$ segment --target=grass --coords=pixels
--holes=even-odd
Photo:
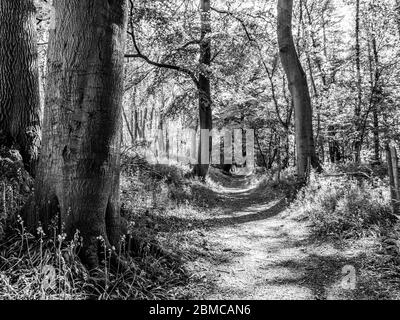
[[[174,293],[168,290],[174,287],[185,284],[187,275],[178,262],[152,251],[150,246],[142,245],[137,255],[129,258],[129,271],[121,272],[110,267],[110,254],[105,252],[106,259],[95,273],[89,273],[81,263],[78,257],[79,245],[81,240],[78,233],[72,241],[65,241],[65,235],[60,234],[54,229],[54,235],[45,238],[39,231],[38,238],[26,232],[20,219],[20,229],[0,245],[0,299],[24,299],[107,299],[175,299]],[[128,258],[121,247],[116,250],[120,255]]]
[[[55,225],[52,235],[46,237],[39,228],[36,235],[29,234],[25,229],[21,219],[13,223],[23,205],[30,195],[33,182],[26,173],[18,157],[12,157],[9,151],[3,151],[0,161],[1,179],[0,184],[5,186],[0,202],[1,225],[0,258],[0,299],[169,299],[182,299],[191,296],[184,288],[193,277],[183,266],[185,261],[194,258],[203,244],[196,236],[199,231],[191,230],[201,213],[217,205],[217,198],[211,189],[196,179],[189,177],[190,168],[178,165],[174,166],[152,165],[141,159],[130,156],[123,159],[121,180],[121,213],[130,223],[130,232],[135,241],[135,256],[127,256],[124,251],[117,253],[129,261],[130,271],[124,272],[110,268],[110,258],[102,262],[95,275],[89,273],[77,257],[81,240],[78,233],[72,241],[65,241],[65,235],[59,233]],[[106,251],[105,256],[110,256]]]
[[[327,243],[331,242],[338,247],[349,250],[362,248],[364,255],[356,259],[358,278],[361,282],[357,284],[357,289],[353,294],[353,298],[362,299],[399,299],[398,288],[400,281],[400,226],[397,220],[392,214],[389,185],[384,166],[357,166],[353,164],[343,165],[337,166],[327,166],[323,175],[312,173],[310,183],[298,191],[290,207],[291,215],[300,220],[307,220],[311,228],[313,243]]]
[[[391,208],[388,182],[376,176],[369,179],[363,178],[354,178],[353,176],[344,174],[328,175],[324,174],[320,175],[313,173],[310,180],[310,183],[299,191],[296,198],[292,204],[292,211],[309,218],[314,234],[318,237],[331,237],[339,239],[354,238],[358,238],[369,235],[379,236],[385,230],[391,227],[395,221],[391,213]]]
[[[135,256],[127,256],[121,244],[116,252],[127,259],[130,269],[124,272],[110,267],[110,258],[104,259],[95,274],[89,274],[78,258],[80,238],[78,233],[70,242],[54,227],[51,235],[46,237],[39,228],[35,236],[26,232],[22,220],[12,223],[31,192],[32,180],[25,172],[17,155],[9,151],[1,150],[0,157],[0,299],[185,299],[201,294],[202,286],[207,286],[203,275],[186,269],[190,261],[195,262],[199,259],[216,259],[211,253],[207,235],[212,230],[210,223],[221,209],[221,194],[217,191],[224,187],[231,187],[232,179],[213,168],[205,184],[190,176],[190,168],[179,164],[169,165],[151,164],[138,157],[128,156],[123,157],[121,181],[122,216],[129,221],[131,234],[135,240]],[[371,296],[384,298],[392,296],[384,292],[394,290],[400,269],[400,233],[391,215],[388,182],[381,167],[377,168],[331,167],[326,168],[324,175],[312,174],[309,185],[299,190],[291,168],[282,172],[278,182],[274,173],[259,173],[244,179],[261,193],[269,188],[286,191],[291,201],[290,210],[292,216],[309,221],[315,238],[323,242],[337,240],[352,245],[352,241],[373,238],[376,250],[363,261],[360,271],[367,275],[365,279],[378,278],[383,284],[368,285]],[[361,170],[366,174],[355,177],[346,173]]]

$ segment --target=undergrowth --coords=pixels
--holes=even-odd
[[[185,286],[190,276],[183,266],[185,251],[189,245],[160,231],[149,217],[168,210],[185,211],[193,210],[189,202],[193,201],[195,206],[204,204],[206,186],[188,175],[188,169],[176,166],[152,165],[138,158],[128,157],[123,161],[121,190],[122,206],[121,213],[128,220],[130,233],[134,241],[133,255],[123,252],[123,238],[119,248],[115,249],[117,254],[126,260],[130,268],[126,271],[111,267],[111,252],[104,252],[105,257],[95,274],[89,273],[78,257],[81,239],[77,233],[73,240],[67,241],[65,235],[54,227],[52,235],[45,236],[40,228],[34,236],[26,231],[20,218],[16,219],[20,210],[31,193],[33,181],[25,171],[19,158],[12,153],[2,152],[0,160],[1,179],[0,186],[4,185],[1,199],[0,244],[0,299],[171,299],[183,298],[180,288]],[[181,250],[170,245],[180,246]]]
[[[299,191],[295,200],[292,204],[291,210],[308,218],[311,224],[314,234],[318,237],[325,237],[327,236],[339,239],[358,238],[370,235],[378,236],[393,225],[394,220],[391,211],[389,188],[386,181],[377,176],[371,176],[371,178],[361,178],[346,174],[332,174],[326,173],[322,175],[312,173],[309,184]]]

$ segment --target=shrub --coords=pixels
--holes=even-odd
[[[9,149],[1,146],[0,151],[0,241],[5,234],[6,227],[10,225],[10,222],[14,220],[17,214],[21,209],[30,195],[33,185],[33,179],[25,169],[20,155],[18,151]]]
[[[296,199],[292,205],[292,209],[307,216],[311,223],[314,233],[318,236],[331,236],[342,239],[346,238],[359,237],[371,233],[376,234],[392,223],[389,189],[385,181],[375,178],[371,180],[361,179],[355,179],[345,175],[336,177],[325,177],[321,175],[312,174],[310,183],[299,192]]]

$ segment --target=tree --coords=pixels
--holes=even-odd
[[[151,65],[160,68],[176,71],[189,77],[195,85],[198,92],[199,118],[199,122],[200,128],[204,134],[208,130],[212,130],[212,110],[211,87],[210,79],[211,73],[210,68],[212,60],[211,53],[211,40],[210,36],[211,32],[210,0],[200,0],[201,19],[200,34],[200,40],[193,40],[183,45],[181,49],[175,51],[180,51],[184,48],[197,44],[199,45],[199,56],[200,54],[198,73],[189,68],[178,65],[174,63],[158,62],[152,59],[148,56],[144,54],[139,46],[132,17],[133,15],[133,1],[130,1],[131,5],[130,30],[128,33],[132,39],[132,43],[136,53],[124,55],[128,58],[138,58],[142,59]],[[204,143],[205,134],[203,135],[200,134],[197,157],[198,163],[194,169],[194,174],[204,179],[208,175],[209,164],[202,161],[202,154],[205,150],[201,148],[208,145],[210,154],[212,142],[210,136],[208,144]]]
[[[399,37],[400,35],[400,0],[396,0],[395,7],[396,20],[398,29]]]
[[[40,140],[40,107],[39,76],[36,31],[35,7],[32,0],[0,0],[0,142],[8,147],[15,146],[19,149],[26,168],[33,174],[35,168]]]
[[[26,216],[29,227],[34,228],[41,224],[46,233],[49,229],[50,223],[55,217],[59,226],[71,238],[78,229],[83,239],[82,259],[92,268],[98,265],[99,236],[103,238],[106,247],[116,246],[120,239],[122,229],[119,202],[120,134],[124,71],[123,67],[126,27],[126,0],[99,1],[83,0],[63,1],[59,0],[54,2],[56,14],[55,30],[51,31],[48,56],[48,81],[44,115],[43,136],[43,145],[40,157],[34,197]]]
[[[356,40],[355,47],[356,64],[357,94],[357,100],[354,113],[355,119],[356,139],[354,143],[354,151],[355,155],[354,159],[356,163],[360,163],[360,154],[362,146],[361,135],[361,118],[362,96],[362,78],[361,74],[360,41],[360,0],[356,0],[356,6],[355,29],[355,42]]]
[[[295,115],[296,140],[297,154],[297,169],[298,179],[302,180],[306,178],[309,162],[315,167],[320,167],[315,152],[312,122],[312,114],[311,101],[306,76],[298,57],[293,40],[292,30],[292,18],[293,0],[278,0],[278,37],[279,51],[282,64],[288,79],[290,93],[291,93],[294,105]]]
[[[199,122],[201,130],[212,130],[212,109],[210,77],[211,53],[211,39],[208,37],[211,32],[210,9],[210,0],[201,0],[201,29],[200,52],[199,92]],[[205,178],[208,172],[209,162],[205,163],[202,155],[205,150],[203,149],[208,145],[210,154],[212,143],[211,139],[200,133],[200,139],[198,155],[198,164],[195,171],[197,176]],[[209,140],[208,144],[207,144],[202,140],[207,137]]]

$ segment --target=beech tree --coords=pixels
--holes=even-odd
[[[278,27],[277,27],[279,50],[281,62],[288,79],[289,88],[293,101],[295,113],[296,146],[297,150],[297,169],[298,179],[302,180],[306,177],[309,163],[315,167],[319,166],[315,151],[312,123],[312,112],[311,101],[306,76],[298,57],[293,39],[292,30],[292,20],[293,0],[278,0]]]
[[[126,33],[127,9],[126,0],[93,1],[89,0],[54,0],[56,15],[55,30],[51,31],[48,52],[48,76],[43,129],[43,144],[39,162],[34,198],[27,213],[28,226],[35,228],[41,223],[46,233],[53,218],[58,218],[57,222],[70,238],[78,229],[83,239],[82,259],[92,268],[98,265],[99,236],[103,237],[105,246],[109,248],[119,242],[122,231],[119,200],[120,134],[124,71],[123,67]]]
[[[40,141],[40,104],[39,81],[38,58],[37,49],[35,7],[32,0],[0,0],[0,142],[9,147],[13,146],[18,148],[27,169],[33,174],[36,163]]]
[[[200,40],[190,41],[182,46],[182,48],[189,47],[192,45],[199,45],[199,61],[198,72],[194,71],[189,68],[171,63],[161,62],[153,60],[147,55],[143,53],[139,45],[135,31],[135,27],[133,21],[133,1],[130,0],[131,5],[130,24],[130,31],[127,33],[130,35],[135,53],[131,54],[126,54],[125,57],[130,58],[139,58],[145,61],[150,65],[160,68],[176,71],[189,77],[193,82],[197,90],[198,95],[199,115],[199,129],[212,131],[212,107],[211,86],[210,77],[211,73],[210,68],[212,60],[211,51],[211,18],[210,13],[211,7],[210,0],[200,0],[200,12],[201,16],[200,23]],[[204,179],[208,175],[209,163],[202,162],[202,148],[209,146],[210,152],[212,143],[210,136],[208,145],[202,140],[206,137],[200,135],[197,157],[198,163],[194,168],[194,174]]]
[[[210,0],[201,0],[201,29],[200,52],[200,58],[199,89],[199,122],[201,130],[212,130],[212,114],[211,91],[210,78],[211,52],[211,39],[208,37],[211,32],[210,9]],[[211,151],[212,140],[207,143],[202,139],[206,138],[211,139],[200,134],[200,139],[198,155],[198,164],[195,171],[198,176],[205,178],[208,172],[209,162],[204,163],[202,153],[207,150],[203,148],[209,146],[209,151]]]

